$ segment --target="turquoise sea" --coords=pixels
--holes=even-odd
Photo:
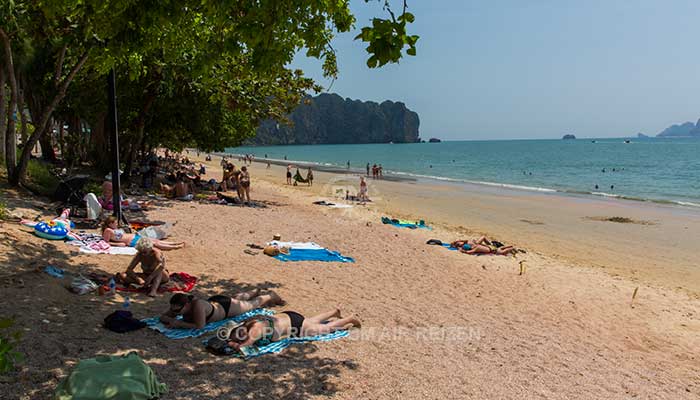
[[[572,193],[582,195],[615,197],[633,200],[671,203],[700,208],[700,140],[688,138],[665,139],[653,138],[649,139],[633,139],[627,144],[624,139],[527,140],[481,141],[449,141],[437,143],[340,145],[315,145],[240,147],[227,149],[228,153],[253,154],[258,159],[264,158],[312,163],[320,166],[345,168],[349,160],[353,171],[364,172],[367,163],[382,165],[385,174],[505,187],[517,190]]]

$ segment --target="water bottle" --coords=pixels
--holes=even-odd
[[[124,298],[123,306],[124,310],[128,310],[128,309],[130,305],[130,300],[128,296]]]
[[[115,278],[110,278],[109,283],[110,294],[114,295],[116,292],[116,283],[114,279]]]

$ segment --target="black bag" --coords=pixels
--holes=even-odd
[[[133,317],[131,311],[122,310],[118,310],[107,316],[104,320],[104,326],[105,328],[118,333],[124,333],[144,328],[147,324]]]
[[[209,339],[206,344],[206,349],[213,354],[221,356],[229,356],[233,355],[238,352],[227,344],[228,342],[219,338],[215,336]]]

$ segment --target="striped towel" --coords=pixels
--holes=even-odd
[[[141,321],[146,323],[149,328],[162,333],[167,337],[171,339],[181,339],[200,336],[206,333],[214,331],[230,322],[240,322],[256,315],[273,315],[275,312],[267,309],[255,309],[237,316],[219,321],[208,323],[201,329],[174,329],[165,327],[160,321],[158,317],[147,318]],[[182,317],[178,315],[178,319],[182,319]]]
[[[345,330],[341,330],[329,334],[303,337],[287,338],[280,341],[274,342],[264,346],[257,347],[257,354],[246,357],[248,359],[267,354],[276,354],[281,352],[294,343],[301,343],[317,341],[331,341],[349,336],[349,331]],[[208,339],[203,342],[206,346]],[[236,355],[242,358],[242,355]]]

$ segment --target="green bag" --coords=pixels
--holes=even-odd
[[[167,391],[167,385],[158,382],[154,373],[134,351],[124,356],[100,356],[91,359],[81,360],[75,369],[57,387],[54,398],[58,400],[148,400],[157,398]]]

